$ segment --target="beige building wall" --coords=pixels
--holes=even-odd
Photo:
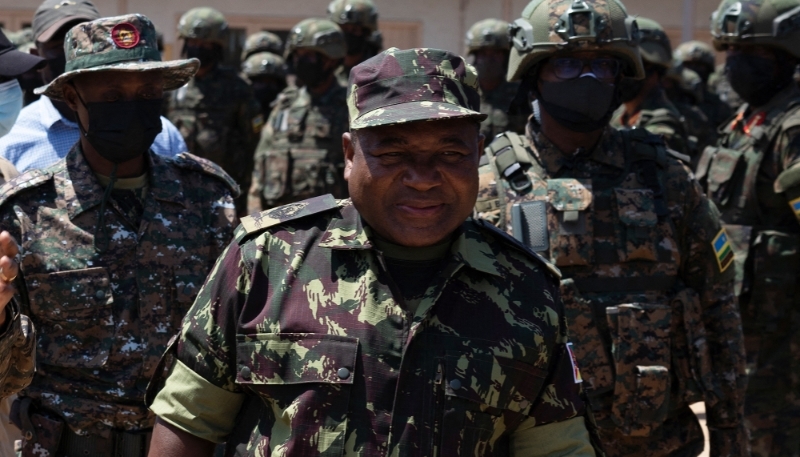
[[[518,17],[528,2],[524,0],[375,0],[380,14],[380,26],[384,34],[386,46],[411,47],[417,46],[436,47],[462,52],[464,35],[471,24],[483,18],[492,17],[510,20]],[[307,17],[324,16],[328,0],[94,0],[102,15],[114,15],[135,12],[146,14],[164,35],[167,57],[176,57],[176,50],[180,49],[175,30],[178,19],[183,12],[195,6],[206,5],[216,7],[228,17],[232,27],[251,33],[260,29],[287,30],[294,24]],[[718,0],[626,0],[625,4],[631,14],[650,17],[660,22],[667,30],[675,46],[684,37],[709,40],[708,23],[711,12],[717,7]],[[35,0],[0,0],[0,23],[8,30],[16,30],[29,23],[39,2]]]

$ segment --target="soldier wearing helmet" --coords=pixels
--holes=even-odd
[[[800,0],[724,0],[712,16],[711,28],[715,49],[726,52],[726,70],[731,86],[745,101],[731,121],[721,129],[722,135],[716,146],[705,149],[696,174],[718,207],[729,236],[729,245],[736,255],[736,288],[743,321],[749,373],[745,409],[746,423],[751,434],[752,455],[759,457],[800,455],[800,370],[800,295],[796,292],[800,273],[800,124],[800,91],[793,80],[800,58]]]
[[[269,52],[258,52],[249,56],[241,65],[242,74],[250,84],[256,99],[261,106],[263,118],[267,119],[272,109],[272,104],[277,97],[286,87],[286,67],[284,59],[280,56]]]
[[[340,198],[347,198],[346,184],[343,179],[343,158],[341,136],[347,129],[346,87],[337,80],[335,73],[346,54],[345,37],[338,25],[327,19],[305,19],[292,28],[287,40],[284,55],[290,70],[296,76],[299,87],[289,86],[280,93],[274,104],[258,145],[248,201],[249,213],[328,193]]]
[[[680,153],[690,156],[700,154],[696,149],[696,141],[690,146],[683,117],[680,112],[664,93],[663,79],[672,63],[672,52],[669,39],[660,24],[650,19],[636,17],[642,39],[639,48],[645,71],[645,79],[624,78],[619,86],[620,99],[623,103],[612,119],[612,125],[618,128],[643,128],[665,138],[668,146]]]
[[[508,35],[508,23],[498,19],[485,19],[474,24],[467,32],[465,42],[468,60],[476,67],[481,97],[481,112],[487,115],[481,126],[481,134],[490,139],[499,134],[509,130],[523,135],[530,109],[520,109],[519,104],[515,104],[519,84],[506,81],[506,76],[510,46]]]
[[[690,163],[693,170],[699,160],[700,154],[705,147],[712,144],[716,141],[715,129],[704,113],[698,106],[704,99],[702,81],[699,75],[688,68],[677,65],[675,60],[662,79],[662,83],[665,95],[678,111],[683,119],[690,146],[693,152]]]
[[[713,48],[704,42],[696,41],[689,41],[678,46],[674,53],[674,64],[679,68],[686,68],[697,74],[700,80],[699,90],[701,94],[693,105],[698,107],[708,119],[710,126],[709,130],[712,135],[712,139],[716,143],[717,128],[732,115],[731,107],[721,100],[719,95],[709,89],[709,80],[715,69],[715,54]]]
[[[245,41],[244,47],[242,51],[241,58],[242,62],[246,61],[251,55],[262,52],[268,52],[279,56],[283,55],[283,42],[279,36],[267,31],[261,31],[250,35]]]
[[[383,43],[382,35],[378,28],[378,12],[373,0],[334,0],[327,6],[328,19],[339,25],[345,36],[347,51],[342,66],[337,72],[337,77],[343,85],[347,85],[348,76],[351,68],[377,54],[382,49]]]
[[[520,82],[536,103],[524,137],[509,132],[497,137],[485,151],[475,212],[555,263],[562,273],[561,292],[565,306],[571,342],[608,456],[697,456],[704,450],[704,435],[689,404],[705,400],[711,437],[711,456],[747,456],[746,431],[742,424],[745,363],[740,320],[734,296],[732,259],[726,254],[718,258],[715,248],[725,234],[718,221],[719,214],[702,192],[691,171],[666,148],[663,139],[645,129],[617,130],[608,124],[619,102],[621,78],[643,79],[646,74],[640,55],[639,26],[618,0],[533,0],[510,28],[512,43],[507,79]]]
[[[189,152],[219,164],[243,189],[249,189],[253,163],[253,155],[264,120],[259,103],[255,99],[252,89],[233,69],[221,66],[228,40],[228,24],[221,12],[209,7],[198,7],[188,11],[179,19],[178,34],[184,41],[182,53],[185,57],[200,59],[201,66],[196,75],[187,85],[174,92],[168,102],[168,117],[180,131],[186,142]],[[247,199],[245,191],[236,201],[237,211],[241,216],[245,212]]]

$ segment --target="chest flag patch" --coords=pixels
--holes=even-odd
[[[733,263],[734,255],[729,238],[724,228],[723,227],[711,243],[721,272],[723,272]]]
[[[576,384],[582,383],[583,381],[577,362],[576,356],[574,354],[572,347],[573,343],[569,342],[566,345],[569,355],[572,367],[574,382]]]
[[[800,197],[797,198],[789,202],[789,204],[791,207],[796,217],[800,220]]]

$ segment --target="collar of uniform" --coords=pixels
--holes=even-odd
[[[496,257],[497,252],[493,248],[486,240],[484,233],[477,226],[477,224],[471,217],[462,224],[452,245],[451,250],[454,257],[462,261],[466,265],[471,268],[495,276],[503,276],[497,268]]]
[[[360,215],[350,200],[347,200],[340,209],[338,217],[333,217],[321,239],[319,246],[326,248],[346,250],[371,249],[373,246],[369,239],[369,229],[363,225]]]
[[[529,127],[531,143],[533,151],[547,172],[549,176],[554,176],[566,165],[576,159],[568,157],[557,148],[540,130],[537,123],[533,119]],[[613,166],[621,169],[625,167],[623,155],[618,152],[624,150],[617,145],[614,134],[615,130],[611,126],[606,126],[602,135],[597,145],[589,155],[591,159],[601,163]]]
[[[149,162],[150,187],[148,191],[153,198],[160,201],[165,201],[178,204],[183,206],[187,206],[182,183],[185,178],[180,175],[174,161],[156,154],[151,151],[148,152]]]

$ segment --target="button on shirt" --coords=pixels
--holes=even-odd
[[[79,140],[80,130],[78,124],[63,117],[48,97],[44,97],[24,108],[9,133],[0,139],[0,155],[10,161],[20,173],[33,169],[43,169],[64,158],[75,143]],[[187,151],[186,144],[176,127],[165,118],[161,116],[162,130],[156,138],[151,148],[158,155],[172,157]]]

